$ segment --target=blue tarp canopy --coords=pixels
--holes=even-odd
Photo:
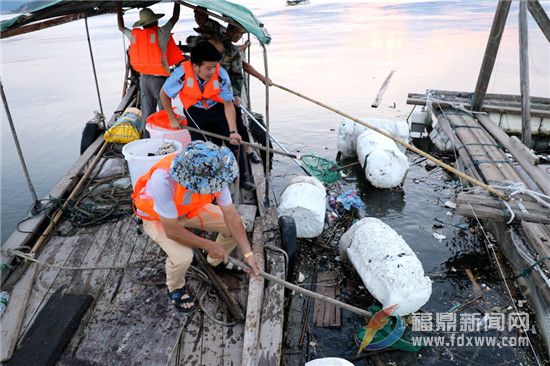
[[[118,1],[85,1],[63,0],[53,0],[43,2],[21,15],[0,22],[0,37],[5,37],[37,30],[65,22],[91,16],[115,12]],[[209,11],[220,14],[223,19],[229,22],[233,19],[244,27],[247,31],[255,36],[262,44],[267,44],[272,40],[268,32],[247,7],[224,0],[177,0],[181,4],[192,7],[199,6],[206,7]],[[123,1],[124,8],[144,8],[160,1]],[[46,24],[45,20],[52,23]]]

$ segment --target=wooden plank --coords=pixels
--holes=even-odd
[[[90,295],[65,293],[61,287],[48,301],[44,307],[40,312],[35,322],[25,336],[20,347],[8,364],[15,366],[40,365],[54,365],[57,361],[66,344],[70,341],[79,324],[82,317],[94,299]]]
[[[55,18],[36,23],[31,24],[12,29],[9,29],[0,33],[0,39],[2,39],[18,35],[40,30],[78,20],[83,18],[87,15],[84,13],[78,13]]]
[[[130,360],[139,360],[143,364],[167,365],[178,341],[181,330],[185,322],[186,318],[172,306],[167,296],[165,287],[141,282],[149,280],[140,277],[141,271],[135,270],[130,279],[127,275],[125,280],[121,283],[111,304],[103,309],[96,309],[93,317],[88,326],[83,340],[76,354],[75,361],[103,364],[108,365],[125,364]],[[157,249],[156,244],[150,249]],[[109,342],[103,341],[109,338]]]
[[[463,204],[457,204],[455,212],[460,215],[468,217],[474,217],[476,216],[480,218],[492,219],[498,221],[505,222],[509,221],[510,217],[509,213],[503,209],[501,209],[485,206],[465,203]],[[519,212],[515,212],[515,220],[522,220],[526,221],[546,224],[550,224],[550,217],[535,214]],[[475,212],[475,216],[472,210],[472,208]]]
[[[25,312],[37,270],[38,264],[31,264],[21,279],[16,283],[11,292],[8,304],[4,314],[0,320],[0,349],[0,362],[5,362],[11,358],[15,348],[21,329]]]
[[[478,110],[482,107],[485,96],[496,58],[509,11],[511,3],[511,0],[499,0],[495,13],[484,56],[475,89],[472,105],[472,110]]]
[[[532,165],[525,159],[521,158],[521,153],[508,144],[509,136],[503,131],[493,122],[486,116],[477,115],[477,119],[480,123],[497,141],[508,149],[516,159],[521,166],[539,187],[543,193],[550,195],[550,186],[548,182],[550,175],[546,174],[540,167]]]
[[[521,113],[522,119],[522,142],[528,147],[532,147],[531,125],[531,121],[529,97],[530,94],[529,89],[529,67],[528,44],[527,4],[527,1],[519,1],[519,41],[520,63],[520,87],[522,99]]]
[[[384,94],[395,71],[393,70],[392,70],[387,77],[381,87],[374,101],[371,105],[372,108],[377,108],[379,105]]]
[[[515,154],[519,153],[521,157],[527,159],[528,162],[533,165],[538,165],[540,162],[540,158],[529,148],[525,145],[515,136],[511,136],[509,139],[509,144],[514,147],[517,152]],[[515,157],[513,153],[511,152],[514,157]]]
[[[314,325],[322,327],[336,327],[340,326],[340,309],[332,304],[325,302],[316,299],[314,305]],[[339,299],[339,291],[338,280],[339,274],[335,271],[329,271],[327,272],[322,272],[318,273],[317,282],[317,293],[336,299]]]
[[[25,313],[23,329],[23,334],[32,323],[39,310],[47,300],[50,294],[54,291],[51,287],[60,272],[59,268],[43,267],[39,269]],[[50,239],[46,246],[44,251],[38,257],[40,260],[53,265],[59,266],[63,265],[74,249],[79,238],[77,235],[70,237],[55,237]]]
[[[263,299],[264,279],[259,276],[250,278],[244,331],[242,359],[240,363],[243,366],[257,366],[258,340],[260,327],[262,303]],[[263,232],[263,219],[258,217],[255,223],[253,237],[253,245],[252,249],[260,264],[260,268],[264,268]]]
[[[224,342],[225,334],[223,326],[211,320],[207,316],[203,316],[203,330],[201,350],[201,364],[206,365],[219,365],[223,364],[225,343]],[[212,298],[205,296],[204,298],[203,305],[204,309],[217,319],[224,322],[228,320],[228,318],[225,304],[216,296]]]
[[[257,210],[257,206],[255,205],[244,204],[240,204],[237,209],[241,216],[245,225],[246,231],[248,232],[252,232],[254,227],[254,222],[256,215]]]
[[[505,207],[501,200],[488,195],[482,194],[460,193],[456,196],[455,203],[467,203],[486,206],[501,209]],[[515,199],[507,202],[514,211],[522,211],[523,208],[532,213],[550,217],[550,211],[547,207],[543,206],[537,202],[524,200],[520,201]]]
[[[281,364],[283,336],[284,314],[284,287],[269,280],[265,285],[259,338],[258,365],[263,366],[277,365]],[[281,248],[282,246],[278,222],[277,211],[273,208],[268,208],[263,219],[263,242],[271,246]],[[286,281],[285,259],[282,253],[266,248],[265,260],[267,273]]]
[[[550,43],[550,20],[547,15],[543,8],[538,0],[528,0],[527,3],[527,7],[529,11],[539,26],[546,38]]]
[[[548,230],[549,226],[547,225],[543,225],[522,221],[521,224],[522,228],[530,243],[532,248],[538,253],[540,257],[550,257],[550,230]]]

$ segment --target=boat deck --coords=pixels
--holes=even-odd
[[[203,308],[210,316],[199,310],[189,315],[180,313],[170,304],[164,283],[164,263],[165,255],[160,248],[144,234],[139,233],[136,220],[132,216],[91,229],[83,230],[70,237],[53,237],[47,244],[37,259],[55,267],[39,266],[25,312],[21,334],[25,334],[39,315],[40,310],[57,289],[62,288],[64,293],[92,295],[93,301],[57,364],[63,365],[86,364],[127,364],[129,359],[133,363],[169,365],[236,364],[242,353],[243,324],[222,324],[226,322],[232,322],[224,304],[196,279],[190,279],[190,285],[201,298]],[[242,304],[246,304],[248,281],[225,276],[224,281]],[[95,267],[106,269],[84,270],[74,270],[60,269],[59,267]],[[221,324],[211,320],[208,316],[215,317]]]

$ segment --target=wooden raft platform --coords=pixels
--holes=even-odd
[[[550,210],[527,194],[516,194],[508,205],[515,212],[515,219],[512,225],[507,224],[512,217],[505,204],[479,189],[471,193],[460,193],[457,197],[457,213],[467,216],[480,218],[483,223],[493,234],[515,273],[521,273],[526,268],[533,266],[530,276],[517,280],[526,289],[525,293],[534,308],[538,320],[539,328],[550,351],[550,328],[546,326],[550,318],[548,311],[550,304],[550,267],[548,261],[538,261],[550,254]],[[511,141],[510,137],[485,115],[469,113],[445,108],[440,105],[432,111],[437,123],[453,143],[459,169],[476,178],[501,189],[514,184],[545,195],[550,195],[550,175],[546,166],[535,165],[539,162],[529,154],[529,149]]]

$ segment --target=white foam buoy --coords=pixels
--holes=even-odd
[[[327,357],[329,358],[324,358],[312,360],[306,363],[305,366],[353,366],[353,363],[350,362],[344,359],[339,358]]]
[[[293,217],[296,225],[297,238],[313,238],[318,236],[323,232],[326,208],[326,190],[320,181],[313,177],[305,176],[299,176],[290,180],[280,197],[281,202],[278,208],[278,217],[286,215]]]
[[[387,137],[369,129],[362,133],[357,139],[357,153],[359,161],[364,170],[366,178],[374,186],[380,188],[391,188],[400,185],[404,179],[409,167],[408,159],[397,147],[394,141]]]
[[[396,314],[402,316],[410,314],[418,310],[429,300],[432,290],[432,284],[430,279],[424,275],[424,271],[421,263],[413,252],[400,235],[395,232],[390,226],[375,218],[364,218],[353,225],[340,239],[340,246],[341,256],[347,256],[357,271],[369,292],[382,304],[384,308],[397,304]]]
[[[344,119],[340,123],[337,130],[337,147],[339,152],[345,157],[352,157],[356,156],[356,141],[360,134],[369,129],[365,126],[348,119]],[[383,130],[391,134],[397,138],[405,142],[409,142],[409,128],[408,123],[404,120],[393,120],[365,117],[367,118],[361,118],[361,120],[375,127]],[[407,149],[401,145],[397,144],[398,149],[403,152]]]

